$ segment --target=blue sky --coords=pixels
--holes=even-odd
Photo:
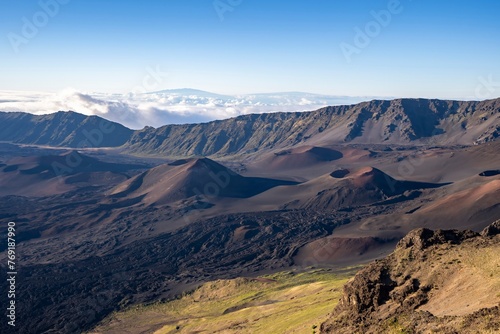
[[[473,98],[480,77],[491,77],[500,82],[500,22],[498,18],[500,3],[495,1],[458,1],[400,0],[397,6],[389,1],[367,0],[267,1],[259,0],[165,0],[157,1],[61,0],[55,15],[48,15],[40,3],[54,4],[58,0],[26,1],[0,0],[0,90],[44,91],[55,92],[69,87],[84,92],[126,93],[142,85],[152,69],[160,69],[162,80],[152,81],[147,86],[157,90],[187,87],[227,94],[296,91],[336,95],[363,96],[461,98]],[[377,22],[371,12],[385,13],[391,8],[397,8],[383,24]],[[355,44],[356,31],[366,34],[369,27],[368,43]],[[39,30],[34,34],[22,35],[26,20]],[[341,45],[350,45],[358,50],[346,58]],[[213,3],[230,9],[219,15]]]

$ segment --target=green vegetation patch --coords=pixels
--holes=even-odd
[[[253,278],[240,278],[208,282],[177,300],[145,306],[136,306],[122,312],[115,313],[102,322],[92,333],[127,333],[148,332],[160,334],[181,333],[310,333],[322,323],[333,309],[341,296],[343,286],[355,273],[360,267],[339,271],[322,269],[299,273],[289,271]]]

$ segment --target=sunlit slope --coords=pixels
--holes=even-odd
[[[229,280],[222,280],[206,283],[191,293],[171,302],[133,308],[124,312],[116,313],[101,323],[92,333],[155,333],[159,334],[176,333],[310,333],[326,320],[332,304],[336,304],[340,296],[342,287],[357,269],[352,268],[339,273],[327,270],[319,270],[303,273],[284,272],[255,278],[240,278]]]

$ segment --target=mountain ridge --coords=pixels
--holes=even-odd
[[[0,141],[10,142],[20,144],[42,145],[60,147],[82,148],[89,147],[117,147],[123,145],[128,137],[132,134],[131,130],[118,123],[110,121],[98,116],[88,116],[72,111],[59,111],[54,113],[45,115],[35,115],[27,113],[17,112],[0,112]]]
[[[19,113],[0,113],[0,140],[24,144],[76,147],[87,136],[81,135],[99,128],[98,122],[115,127],[113,134],[94,147],[121,147],[130,153],[137,154],[177,156],[221,156],[251,154],[258,151],[288,148],[299,145],[328,146],[342,144],[424,145],[472,145],[496,140],[500,135],[500,98],[486,101],[460,101],[429,99],[374,100],[357,104],[326,107],[314,111],[296,112],[283,112],[242,115],[238,117],[204,123],[165,125],[158,128],[148,127],[135,131],[97,116],[86,116],[75,113],[64,114],[59,113],[41,116]],[[51,120],[61,119],[61,124],[50,125]],[[21,129],[28,126],[34,127],[25,133]],[[50,130],[56,134],[49,135]]]

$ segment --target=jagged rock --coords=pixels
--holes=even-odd
[[[483,237],[494,236],[500,234],[500,220],[497,220],[492,224],[485,228],[481,233],[481,234]]]
[[[418,250],[423,250],[433,245],[447,243],[458,244],[464,240],[478,236],[478,234],[469,230],[464,231],[448,230],[440,230],[434,231],[424,228],[420,228],[410,232],[398,243],[397,248],[401,248],[403,249],[412,247]]]
[[[426,309],[428,303],[434,302],[434,310],[436,303],[434,298],[441,299],[444,304],[460,285],[452,285],[464,280],[463,286],[470,290],[470,284],[497,286],[498,275],[493,273],[481,275],[476,274],[476,269],[465,273],[468,267],[463,265],[461,261],[474,261],[466,259],[473,251],[480,255],[483,261],[469,263],[475,268],[484,265],[488,268],[496,267],[498,245],[499,239],[490,237],[500,234],[500,219],[484,229],[481,234],[471,231],[443,230],[434,231],[424,228],[413,230],[399,242],[394,252],[385,258],[374,262],[364,268],[350,281],[344,286],[343,295],[329,319],[321,325],[321,333],[386,333],[391,327],[407,333],[421,333],[431,331],[443,333],[474,333],[481,332],[480,328],[490,330],[500,330],[500,320],[494,316],[500,314],[498,307],[490,304],[497,298],[500,303],[500,296],[476,295],[464,296],[470,300],[461,303],[466,310],[470,310],[470,314],[444,314],[437,316]],[[490,306],[479,309],[477,304],[475,308],[468,308],[478,297],[489,302]],[[452,313],[456,305],[445,305]],[[480,288],[473,293],[485,294]],[[445,295],[439,295],[441,290],[447,291]],[[492,255],[483,259],[483,253]]]

